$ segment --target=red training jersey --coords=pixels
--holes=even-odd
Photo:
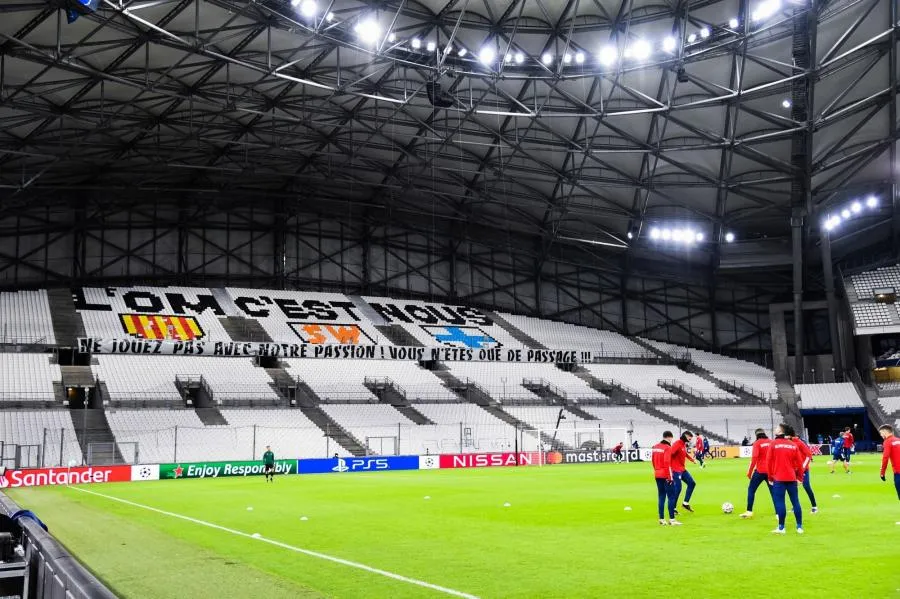
[[[798,437],[793,439],[795,443],[800,451],[801,455],[802,472],[810,471],[810,465],[812,461],[812,452],[810,448],[803,440]]]
[[[773,440],[768,452],[767,461],[767,471],[769,480],[777,482],[797,482],[803,479],[803,460],[801,452],[795,443],[790,439],[780,437]]]
[[[704,449],[703,439],[702,437],[698,435],[695,439],[695,450],[700,452],[702,453]]]
[[[652,447],[652,463],[655,478],[663,478],[667,480],[672,480],[671,457],[672,446],[665,442],[660,442]]]
[[[767,465],[767,459],[772,440],[767,438],[756,439],[753,445],[752,451],[751,462],[748,472],[748,476],[753,474],[754,470],[764,475],[768,474]]]
[[[892,464],[893,472],[896,474],[900,474],[900,438],[893,435],[884,440],[884,451],[882,459],[881,476],[885,475],[888,462],[889,460]]]
[[[685,442],[678,438],[671,446],[671,467],[673,472],[684,472],[686,469],[686,460],[695,461],[688,454],[687,448]]]
[[[852,433],[848,432],[843,435],[843,447],[846,449],[851,449],[854,444],[854,438]]]

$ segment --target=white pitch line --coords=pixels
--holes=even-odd
[[[115,501],[200,525],[226,532],[255,541],[262,542],[295,552],[368,572],[449,595],[466,599],[479,599],[477,596],[458,591],[356,562],[314,551],[294,546],[278,541],[262,537],[255,537],[251,534],[191,517],[145,505],[128,500],[77,487],[68,487],[74,490]]]

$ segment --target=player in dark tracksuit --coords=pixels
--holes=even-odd
[[[746,476],[751,480],[748,486],[747,505],[747,510],[740,517],[746,519],[753,517],[753,510],[755,499],[755,495],[760,485],[765,484],[772,496],[772,490],[768,483],[767,459],[769,448],[772,442],[767,436],[763,429],[755,429],[756,440],[753,446],[750,466]]]
[[[665,431],[661,442],[653,446],[651,452],[651,458],[658,495],[658,515],[660,525],[673,525],[677,526],[682,524],[675,517],[675,509],[677,498],[674,494],[673,474],[671,467],[671,442],[674,435],[669,431]],[[668,520],[666,520],[664,509],[668,501]]]
[[[682,507],[689,512],[693,512],[690,502],[696,484],[690,473],[686,469],[686,461],[688,460],[695,464],[695,460],[689,455],[689,449],[690,443],[693,438],[693,433],[689,431],[685,431],[678,440],[673,443],[671,465],[673,473],[674,489],[676,503],[681,494],[682,482],[687,489]]]
[[[771,532],[781,535],[785,534],[786,507],[785,494],[790,498],[796,521],[798,534],[803,534],[802,521],[802,510],[799,500],[798,485],[803,479],[803,458],[800,450],[792,439],[795,435],[793,429],[789,425],[781,424],[776,427],[776,436],[769,449],[767,459],[768,480],[772,485],[773,499],[778,517],[778,527]]]
[[[266,451],[263,455],[264,472],[267,482],[274,482],[275,466],[275,459],[274,454],[271,450],[270,446],[266,446]]]

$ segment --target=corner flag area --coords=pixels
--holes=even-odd
[[[831,474],[823,458],[813,464],[812,483],[819,498],[819,513],[812,515],[803,495],[805,535],[772,536],[775,517],[767,492],[759,491],[753,520],[722,513],[722,503],[729,502],[742,512],[747,497],[746,461],[719,459],[692,470],[698,485],[692,503],[695,513],[681,513],[682,527],[659,527],[656,515],[656,491],[648,463],[597,464],[278,477],[268,486],[260,476],[9,489],[10,497],[40,514],[52,533],[119,596],[144,599],[178,597],[202,598],[251,596],[272,598],[475,597],[485,598],[658,597],[681,589],[686,594],[716,597],[791,595],[795,597],[900,595],[900,570],[896,568],[900,513],[893,487],[878,480],[879,456],[860,454],[852,475]]]

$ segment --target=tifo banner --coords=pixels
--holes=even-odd
[[[131,480],[131,466],[92,466],[88,467],[54,468],[26,469],[16,470],[0,468],[0,488],[12,488],[51,485],[68,485],[94,483],[119,482],[126,482]]]
[[[245,476],[256,476],[264,474],[264,464],[260,461],[227,461],[223,462],[172,463],[158,465],[158,479],[209,478]],[[297,470],[297,460],[276,460],[275,466],[276,474],[295,474]]]
[[[386,345],[373,345],[290,343],[216,341],[200,340],[179,341],[166,339],[134,339],[78,338],[79,353],[142,355],[160,355],[238,357],[267,356],[288,358],[417,361],[507,362],[516,363],[576,363],[591,362],[600,357],[599,353],[588,351],[509,348],[493,348],[473,349],[449,346],[435,347],[413,347]]]
[[[593,463],[624,461],[642,461],[641,451],[632,449],[627,451],[627,458],[624,450],[620,456],[615,456],[611,450],[575,450],[555,451],[547,452],[545,459],[545,464],[570,464]]]
[[[465,468],[494,467],[540,465],[542,456],[541,452],[520,452],[518,453],[478,453],[456,454],[444,454],[439,456],[439,467],[443,469],[448,468]]]
[[[420,456],[371,456],[369,457],[335,458],[319,459],[301,459],[298,463],[298,474],[333,473],[365,472],[395,470],[417,470],[420,466]]]

